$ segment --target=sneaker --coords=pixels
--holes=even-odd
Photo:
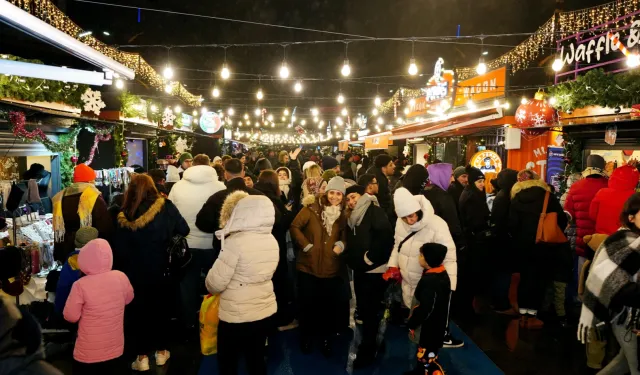
[[[286,331],[294,329],[298,327],[299,325],[298,321],[295,318],[291,323],[287,324],[288,325],[278,327],[278,331],[283,332],[281,331]]]
[[[148,357],[144,357],[141,361],[137,356],[136,359],[132,364],[131,366],[132,370],[137,371],[149,371],[149,361]]]
[[[444,337],[443,343],[443,347],[446,348],[459,348],[464,346],[464,342],[451,336],[451,334],[449,334]]]
[[[158,366],[162,366],[165,365],[165,364],[170,357],[170,352],[167,350],[163,352],[157,351],[155,354],[156,365]]]

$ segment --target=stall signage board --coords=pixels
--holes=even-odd
[[[348,151],[349,141],[347,140],[343,140],[345,141],[339,141],[339,143],[338,148],[340,152],[344,152]]]
[[[200,117],[200,121],[199,123],[201,128],[204,132],[209,134],[213,134],[217,132],[221,129],[222,125],[222,121],[220,117],[217,113],[213,112],[206,112]]]
[[[599,68],[612,73],[624,71],[631,69],[626,63],[626,57],[614,39],[606,35],[610,32],[627,50],[632,51],[640,44],[640,20],[633,20],[639,15],[640,11],[635,11],[615,20],[609,20],[605,23],[584,31],[557,40],[557,54],[563,63],[563,68],[555,75],[555,82],[558,83],[563,81],[576,79],[579,74],[583,74],[592,69]]]
[[[413,119],[420,116],[425,116],[429,117],[439,115],[438,111],[441,107],[444,111],[451,106],[449,101],[453,95],[454,71],[444,69],[444,60],[440,57],[436,63],[434,69],[434,74],[428,81],[425,88],[421,89],[423,95],[414,99],[415,103],[406,117],[409,123]]]
[[[496,152],[489,150],[485,150],[476,153],[472,157],[470,161],[471,165],[479,169],[484,173],[490,172],[499,173],[502,169],[502,161],[500,157]]]
[[[505,91],[507,72],[506,67],[502,67],[486,73],[486,74],[474,77],[470,79],[459,82],[456,86],[455,102],[454,106],[463,106],[467,104],[468,100],[480,101],[489,99],[505,97]]]
[[[547,165],[546,182],[554,187],[558,192],[560,187],[560,177],[564,172],[565,167],[564,156],[564,147],[550,146],[547,149]]]
[[[381,134],[365,138],[365,150],[388,149],[389,143],[390,142],[389,137],[389,133],[385,134]]]

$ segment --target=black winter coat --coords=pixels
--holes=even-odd
[[[513,245],[511,235],[509,229],[509,217],[511,202],[511,193],[513,185],[517,182],[517,171],[510,169],[505,169],[499,173],[496,179],[499,190],[496,195],[493,203],[490,221],[495,239],[495,258],[496,263],[501,270],[513,270],[514,253],[516,246]]]
[[[253,186],[273,202],[276,216],[274,225],[272,229],[272,234],[276,239],[278,243],[280,252],[280,260],[284,259],[286,261],[287,250],[286,239],[286,234],[290,227],[297,213],[294,211],[287,210],[282,196],[277,196],[270,186],[261,183],[257,183]]]
[[[371,204],[368,208],[359,226],[352,228],[348,224],[345,230],[347,233],[347,240],[345,256],[348,266],[355,271],[364,272],[370,271],[388,262],[394,245],[394,231],[384,211],[381,207]],[[364,258],[365,254],[373,264],[369,265],[365,262]]]
[[[453,181],[450,185],[447,191],[451,196],[453,199],[459,214],[460,214],[460,208],[459,206],[460,198],[465,187],[457,181]]]
[[[544,181],[538,180],[529,180],[516,183],[513,187],[511,193],[512,198],[509,213],[509,228],[518,248],[527,249],[531,249],[537,246],[535,242],[540,215],[544,204],[545,193],[551,189],[548,186]],[[558,226],[563,230],[567,227],[568,221],[563,209],[558,200],[554,194],[550,194],[547,210],[547,213],[553,212],[557,213],[558,221]]]
[[[200,230],[206,233],[213,233],[220,229],[219,224],[220,212],[223,204],[228,195],[235,191],[241,190],[246,192],[250,195],[263,195],[263,193],[258,190],[252,188],[248,188],[242,178],[238,177],[230,180],[226,182],[226,189],[214,193],[205,203],[197,215],[195,224]],[[214,234],[213,245],[213,249],[218,253],[219,253],[221,245],[220,241]]]
[[[414,296],[419,304],[413,308],[411,315],[407,324],[408,328],[414,330],[419,326],[421,326],[419,345],[429,351],[434,351],[442,347],[445,331],[447,324],[449,304],[449,298],[451,291],[450,279],[445,269],[441,266],[430,270],[424,273],[417,286]]]
[[[470,184],[465,187],[460,198],[459,204],[460,214],[460,220],[465,234],[468,239],[479,235],[483,232],[489,230],[489,222],[490,212],[486,200],[486,196],[484,192],[477,189],[474,184]]]
[[[133,286],[151,286],[163,283],[166,279],[165,275],[168,265],[168,255],[167,251],[170,241],[174,235],[178,234],[185,237],[190,233],[190,228],[175,206],[169,199],[159,198],[154,201],[145,201],[140,206],[134,217],[128,217],[123,211],[118,214],[118,226],[114,243],[114,262],[127,276]]]
[[[394,208],[392,196],[389,183],[389,179],[387,177],[380,168],[373,166],[366,173],[375,175],[378,183],[378,193],[376,196],[381,207],[384,211],[389,219],[390,223],[395,223],[397,217],[395,213]]]
[[[436,185],[433,184],[426,187],[423,194],[429,201],[433,207],[436,215],[442,218],[447,224],[457,249],[464,247],[465,241],[464,236],[458,215],[455,203],[449,193]]]

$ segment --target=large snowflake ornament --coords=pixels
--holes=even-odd
[[[539,113],[535,113],[531,115],[531,121],[534,125],[535,126],[542,126],[546,125],[547,121],[545,117],[541,114]]]
[[[526,110],[521,108],[522,109],[518,109],[515,116],[518,121],[524,121],[526,118]]]
[[[185,138],[181,137],[176,140],[175,145],[176,151],[181,154],[187,152],[187,141]]]
[[[169,126],[173,126],[176,117],[170,109],[165,109],[165,110],[162,117],[162,125],[166,127]]]
[[[87,89],[81,96],[81,98],[84,103],[84,108],[83,106],[84,111],[88,112],[92,112],[96,115],[100,114],[101,109],[106,107],[106,104],[102,101],[101,96],[101,92],[97,91],[93,91],[91,88],[87,88]]]

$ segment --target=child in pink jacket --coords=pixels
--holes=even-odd
[[[78,263],[82,272],[86,275],[74,283],[64,309],[63,313],[66,320],[73,323],[79,322],[78,334],[74,351],[74,374],[105,374],[118,373],[117,364],[124,351],[124,316],[125,306],[131,302],[134,296],[133,289],[126,275],[119,271],[112,270],[113,258],[112,251],[107,241],[103,239],[95,239],[86,244],[80,251],[78,258]]]

